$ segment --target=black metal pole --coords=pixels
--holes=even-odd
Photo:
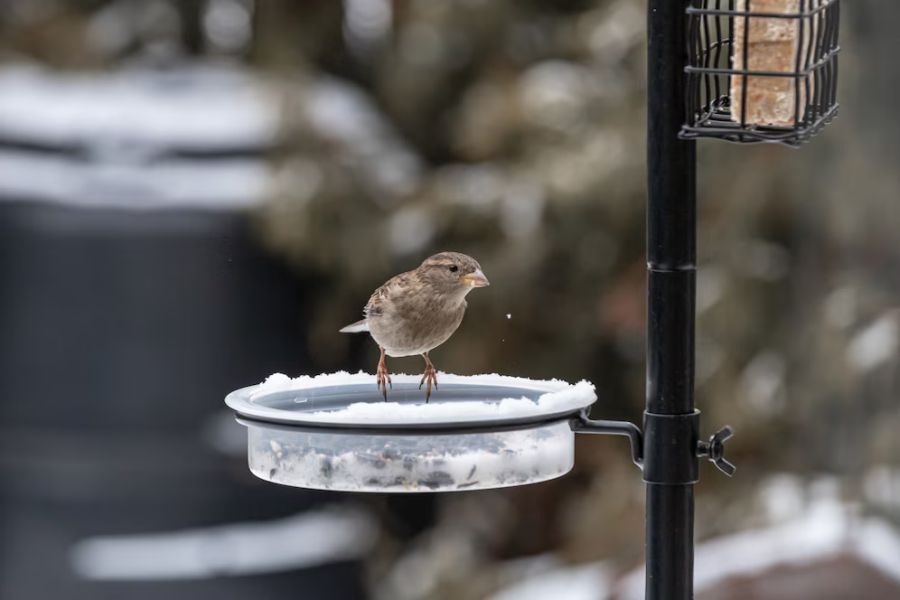
[[[694,409],[693,387],[694,381],[695,239],[695,143],[677,138],[685,116],[686,89],[684,68],[687,58],[685,9],[691,0],[649,0],[648,12],[647,239],[648,278],[647,383],[644,425],[644,478],[646,482],[646,600],[690,600],[693,596],[693,529],[694,507],[693,486],[697,479],[697,439],[698,417]]]

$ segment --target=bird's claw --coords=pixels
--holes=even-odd
[[[438,389],[438,381],[436,375],[436,371],[431,365],[427,365],[418,389],[421,390],[423,385],[426,385],[426,403],[429,402],[432,386],[433,385],[435,389]]]
[[[376,382],[378,389],[382,392],[385,403],[387,400],[387,391],[389,386],[392,390],[392,383],[390,375],[385,364],[383,356],[379,362],[376,372]]]
[[[376,381],[378,389],[382,392],[385,403],[387,400],[387,391],[389,386],[392,390],[392,384],[390,376],[386,370],[379,369],[376,375]]]

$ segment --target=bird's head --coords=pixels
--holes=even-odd
[[[418,269],[419,273],[423,280],[439,289],[449,292],[458,291],[464,295],[475,288],[488,286],[489,282],[477,261],[471,257],[464,254],[453,252],[442,252],[425,259]]]

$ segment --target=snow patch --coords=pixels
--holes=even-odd
[[[595,600],[607,597],[610,589],[611,569],[602,563],[590,563],[583,565],[562,567],[531,577],[507,587],[491,596],[489,600],[544,600],[552,598],[558,600]]]
[[[896,559],[900,554],[900,534],[886,521],[875,518],[859,519],[851,507],[842,503],[834,480],[824,479],[807,488],[813,499],[804,510],[797,511],[805,493],[803,486],[789,484],[785,476],[769,485],[764,493],[764,499],[790,503],[790,507],[783,511],[769,511],[775,518],[787,518],[783,522],[766,528],[746,531],[713,539],[698,545],[695,554],[695,592],[700,593],[709,590],[729,578],[757,576],[777,567],[809,565],[844,554],[848,554],[878,570],[886,576],[900,583],[900,564]],[[644,597],[644,570],[642,566],[622,579],[620,597],[626,600],[638,600]]]
[[[357,509],[335,506],[328,507],[276,520],[239,523],[174,531],[88,537],[75,544],[71,553],[72,569],[84,579],[106,581],[137,581],[202,579],[225,575],[236,576],[285,571],[342,561],[353,560],[366,556],[374,544],[377,526],[369,515]]]
[[[226,399],[226,403],[238,412],[246,415],[300,423],[358,425],[393,425],[459,423],[499,419],[519,419],[574,412],[591,404],[597,399],[594,385],[584,379],[574,384],[559,380],[540,380],[491,374],[464,376],[440,372],[438,378],[441,387],[433,393],[430,404],[372,401],[356,402],[337,410],[305,411],[286,411],[268,407],[265,402],[273,395],[289,391],[298,393],[298,398],[304,398],[303,394],[327,387],[348,386],[368,386],[375,392],[375,376],[364,372],[352,373],[341,371],[317,376],[301,376],[293,379],[281,373],[272,374],[260,385],[236,391]],[[501,396],[496,394],[484,400],[452,399],[453,385],[511,388],[510,394],[520,391],[519,395]],[[391,376],[395,390],[405,385],[418,386],[421,375],[396,374]],[[528,397],[540,393],[536,400]]]
[[[880,317],[853,338],[847,350],[847,357],[852,366],[861,372],[870,371],[888,360],[897,353],[898,345],[898,317],[893,311]]]
[[[278,133],[279,115],[272,92],[246,71],[224,67],[218,68],[206,65],[163,72],[148,70],[124,70],[111,73],[60,73],[34,67],[18,66],[0,68],[0,135],[5,139],[56,147],[71,145],[86,148],[90,154],[112,152],[115,157],[128,149],[159,155],[170,149],[248,148],[265,149],[274,144]]]

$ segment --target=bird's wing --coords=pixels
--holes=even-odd
[[[383,311],[383,304],[386,297],[386,293],[385,289],[391,281],[376,289],[372,295],[363,310],[364,318],[356,322],[341,328],[338,332],[346,333],[366,332],[370,330],[369,326],[368,319],[372,317],[377,317],[381,315]]]
[[[385,284],[375,290],[364,308],[364,315],[368,318],[381,316],[387,296],[386,288],[388,284]]]
[[[341,329],[340,332],[348,333],[370,331],[368,319],[381,317],[386,310],[390,309],[398,295],[402,296],[404,291],[409,285],[412,272],[408,272],[397,275],[375,290],[363,310],[365,318]]]
[[[393,277],[374,291],[367,304],[364,310],[365,317],[377,317],[382,315],[386,309],[388,311],[398,298],[404,296],[406,291],[409,287],[413,272],[406,272]]]

